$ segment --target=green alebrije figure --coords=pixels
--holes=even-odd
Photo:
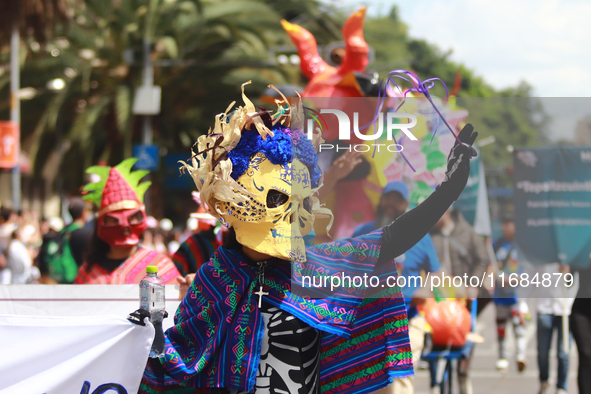
[[[417,204],[431,195],[434,189],[422,181],[418,181],[415,186],[409,200],[413,206],[416,206]]]
[[[425,154],[425,156],[427,156],[431,153],[437,151],[439,151],[439,143],[438,138],[437,136],[433,137],[431,133],[428,133],[423,139],[421,142],[421,152]],[[432,137],[434,139],[431,141]]]
[[[445,155],[441,152],[438,150],[434,151],[433,151],[426,155],[427,169],[428,171],[432,172],[436,169],[441,167],[445,167],[447,163],[447,159]]]

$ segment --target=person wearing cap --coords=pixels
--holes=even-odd
[[[361,225],[356,228],[353,235],[355,237],[369,233],[395,220],[407,211],[409,204],[408,198],[409,192],[407,185],[401,181],[394,181],[388,183],[383,190],[376,212],[376,220]],[[403,255],[396,258],[399,273],[401,277],[417,277],[421,275],[421,271],[428,272],[437,272],[440,268],[439,260],[430,236],[427,234],[414,246]],[[405,300],[409,322],[409,334],[413,358],[413,365],[417,365],[424,345],[425,321],[424,317],[418,314],[416,306],[423,302],[424,298],[418,297],[416,283],[407,280],[407,285],[401,289]],[[396,379],[393,390],[397,393],[411,393],[415,390],[412,378]]]
[[[409,205],[408,200],[409,189],[403,181],[394,181],[387,184],[383,190],[376,212],[376,220],[359,225],[355,230],[352,236],[355,237],[369,233],[390,223],[407,211]]]

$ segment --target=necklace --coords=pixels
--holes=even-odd
[[[263,291],[264,277],[264,269],[267,263],[267,261],[259,261],[258,263],[257,261],[258,271],[258,276],[259,290],[253,294],[255,294],[259,296],[258,302],[258,307],[261,308],[262,306],[262,297],[265,295],[269,295],[269,293]]]

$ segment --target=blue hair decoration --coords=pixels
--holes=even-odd
[[[236,147],[229,152],[227,157],[231,160],[233,167],[231,175],[234,180],[236,180],[245,173],[253,156],[259,152],[263,154],[275,165],[283,165],[293,161],[294,158],[299,160],[309,169],[311,180],[311,184],[313,188],[317,187],[320,179],[321,171],[318,165],[318,158],[311,142],[298,130],[292,130],[286,127],[279,125],[275,125],[272,129],[274,136],[269,135],[264,141],[257,131],[243,130],[240,140]]]

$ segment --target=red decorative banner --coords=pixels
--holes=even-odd
[[[20,150],[20,133],[19,124],[12,122],[2,121],[0,124],[0,168],[15,168],[18,164],[18,153]]]

